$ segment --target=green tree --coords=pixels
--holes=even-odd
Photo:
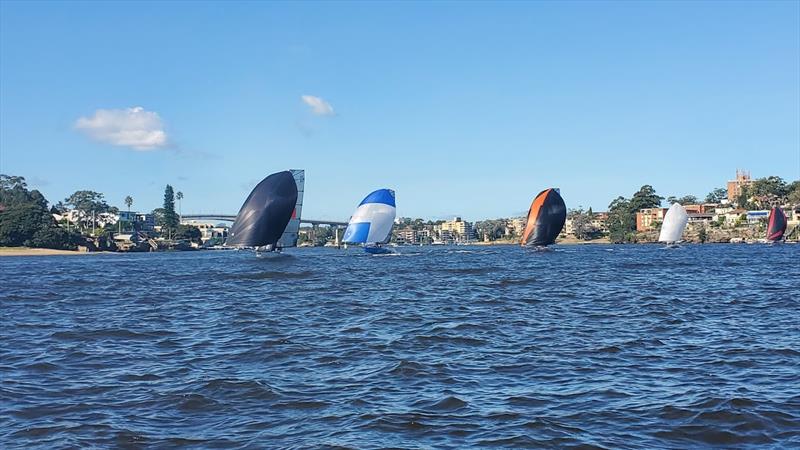
[[[741,186],[739,194],[736,197],[735,201],[738,207],[748,209],[752,206],[750,202],[751,195],[749,186]]]
[[[11,205],[7,205],[2,213],[0,213],[0,246],[27,246],[35,234],[41,229],[50,227],[52,219],[47,208],[40,204],[33,202],[27,203],[18,203]]]
[[[59,202],[52,206],[51,208],[51,212],[57,214],[64,214],[68,209],[65,204],[61,201],[59,201]]]
[[[128,211],[127,218],[129,223],[136,222],[131,220],[131,207],[133,203],[133,198],[129,195],[125,197],[124,202],[127,207],[127,213]]]
[[[177,228],[175,235],[175,239],[185,239],[194,242],[200,243],[202,235],[201,231],[198,227],[190,225],[186,225],[180,224]]]
[[[609,233],[609,237],[611,241],[617,243],[633,241],[635,237],[636,223],[636,212],[642,209],[660,207],[663,197],[657,195],[653,187],[649,185],[644,185],[629,199],[620,196],[609,205],[609,215],[608,219]]]
[[[578,239],[587,240],[598,238],[603,235],[602,231],[592,224],[594,217],[591,207],[585,212],[580,208],[577,209],[571,211],[568,215],[572,222],[572,228],[574,236]]]
[[[667,203],[671,205],[671,204],[676,203],[683,205],[699,204],[698,198],[692,195],[686,195],[682,197],[671,196],[667,198]]]
[[[632,238],[635,227],[635,216],[632,211],[631,201],[621,196],[611,202],[609,206],[607,223],[609,230],[609,239],[615,243],[629,242]]]
[[[176,199],[178,200],[179,204],[179,210],[178,212],[180,221],[182,221],[182,200],[184,197],[183,193],[179,190],[176,194]]]
[[[167,233],[170,238],[172,234],[176,229],[179,224],[179,220],[175,210],[175,198],[172,186],[168,184],[165,188],[163,207],[162,227],[166,228]]]
[[[572,225],[573,235],[578,239],[585,239],[589,236],[591,218],[583,209],[579,207],[568,212],[568,217],[571,221]]]
[[[47,207],[47,203],[43,196],[37,191],[28,191],[24,177],[0,175],[0,203],[3,207],[0,213],[0,246],[18,246],[26,244],[40,228],[49,226],[48,220],[54,222]]]
[[[8,206],[21,204],[32,203],[43,205],[47,208],[47,202],[42,194],[37,190],[29,191],[24,177],[5,175],[0,173],[0,205]]]
[[[161,227],[162,229],[166,229],[166,226],[164,208],[156,208],[151,212],[154,217],[154,221],[155,225]]]
[[[474,224],[474,229],[480,240],[486,235],[490,241],[493,241],[502,238],[506,235],[506,221],[502,219],[492,219],[488,220],[480,221]],[[520,237],[518,233],[522,230],[515,230],[514,234],[510,237]]]
[[[720,203],[722,200],[727,199],[727,188],[716,188],[709,193],[705,198],[705,203]]]
[[[27,191],[27,185],[24,177],[8,175],[4,174],[0,174],[0,192],[15,191]]]
[[[95,215],[108,212],[117,213],[117,208],[108,205],[104,198],[104,194],[88,190],[82,190],[74,192],[71,196],[64,200],[64,204],[69,207],[78,211],[79,221],[80,226],[84,229],[88,227],[91,222],[93,213]]]
[[[59,228],[48,207],[48,203],[42,194],[37,190],[29,191],[23,177],[0,175],[0,232],[0,246],[22,246],[56,248],[75,248],[75,243],[79,237]]]
[[[759,196],[768,195],[778,197],[785,197],[788,193],[788,187],[786,182],[781,177],[775,176],[768,176],[770,177],[761,178],[754,181],[752,185],[752,195]]]
[[[84,190],[74,192],[71,196],[64,200],[64,203],[68,206],[81,211],[95,211],[95,213],[112,212],[114,208],[108,205],[104,198],[104,194],[93,191]]]
[[[335,239],[335,232],[334,227],[322,227],[318,226],[314,228],[314,244],[317,246],[322,246],[326,244],[330,240]]]
[[[658,196],[652,186],[648,185],[643,185],[633,196],[629,202],[630,210],[634,212],[640,210],[640,209],[660,207],[661,203],[664,198],[660,196]]]
[[[698,239],[699,239],[701,243],[705,243],[707,240],[708,236],[705,227],[702,228],[701,227],[698,233]]]
[[[800,180],[798,180],[793,182],[787,186],[787,202],[793,205],[800,205]]]
[[[29,247],[46,248],[74,250],[85,241],[78,232],[70,232],[63,228],[53,225],[49,225],[40,228],[35,232],[31,238],[23,244]]]
[[[786,202],[791,190],[789,185],[781,178],[777,176],[768,176],[770,177],[761,178],[754,181],[749,190],[750,196],[753,200],[753,206],[760,208],[768,208],[776,204],[781,204]]]

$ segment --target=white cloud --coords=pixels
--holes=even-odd
[[[158,113],[144,110],[141,106],[123,109],[98,109],[92,117],[80,117],[75,124],[75,128],[84,133],[93,140],[119,146],[130,147],[136,150],[145,151],[153,150],[164,147],[168,144],[167,136],[161,119]]]
[[[329,116],[334,115],[334,109],[328,102],[323,99],[319,97],[308,95],[302,95],[301,98],[303,102],[311,108],[311,112],[316,115],[323,116]]]

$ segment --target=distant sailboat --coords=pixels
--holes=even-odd
[[[359,205],[350,220],[343,237],[343,242],[347,244],[364,244],[365,251],[372,254],[390,253],[392,251],[382,246],[390,240],[392,226],[396,215],[395,192],[389,189],[379,189],[369,194]]]
[[[770,212],[768,217],[767,236],[767,240],[771,242],[780,241],[783,237],[787,227],[787,218],[784,212],[779,207],[773,207]]]
[[[674,203],[668,210],[665,216],[662,224],[658,241],[661,242],[667,243],[669,247],[676,246],[677,242],[681,241],[684,230],[688,222],[688,216],[684,207],[678,203]]]
[[[279,250],[278,242],[295,213],[298,199],[298,189],[294,175],[289,170],[269,175],[256,186],[247,198],[236,217],[233,225],[230,230],[227,245],[240,248],[247,247],[255,248],[257,252],[262,249],[269,252]]]
[[[539,248],[543,248],[554,243],[556,238],[563,229],[566,219],[566,207],[563,199],[556,189],[551,188],[540,192],[534,199],[532,203],[528,214],[527,223],[522,236],[521,243],[522,246],[534,246]]]

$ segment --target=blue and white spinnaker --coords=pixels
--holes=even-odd
[[[365,244],[365,248],[380,248],[379,244],[387,243],[390,238],[391,229],[396,216],[395,191],[388,189],[379,189],[369,194],[359,205],[350,220],[343,237],[343,242],[351,244]]]

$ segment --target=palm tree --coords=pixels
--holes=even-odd
[[[179,203],[179,222],[182,222],[182,214],[181,201],[184,196],[182,192],[180,191],[179,190],[176,194],[176,197]]]
[[[132,223],[130,215],[130,209],[133,203],[133,198],[130,196],[126,196],[124,200],[124,202],[127,206],[128,210],[128,216],[127,214],[128,221]]]

